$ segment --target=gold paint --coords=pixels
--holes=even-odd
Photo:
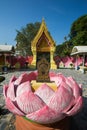
[[[53,57],[55,50],[55,45],[56,47],[55,43],[50,35],[49,36],[48,29],[47,28],[44,20],[43,19],[39,30],[37,34],[31,43],[31,47],[33,55],[33,60],[30,67],[32,68],[36,68],[37,54],[37,52],[50,52],[50,69],[56,69],[57,67],[53,59]]]
[[[43,82],[37,82],[36,80],[32,80],[31,83],[31,85],[33,89],[33,91],[36,91],[41,85],[46,84],[50,87],[55,91],[57,90],[57,84],[56,86],[55,82],[47,82],[41,83]]]

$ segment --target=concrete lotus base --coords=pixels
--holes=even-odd
[[[68,117],[60,121],[55,123],[49,124],[44,125],[32,122],[29,121],[20,116],[16,116],[16,123],[15,121],[16,130],[70,130],[70,118]]]

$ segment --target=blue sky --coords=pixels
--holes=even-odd
[[[66,36],[69,34],[71,25],[76,19],[83,15],[87,14],[87,0],[0,0],[0,44],[6,44],[4,43],[15,45],[16,43],[15,39],[17,32],[16,34],[16,30],[20,30],[21,28],[26,26],[26,24],[30,23],[41,22],[42,20],[42,18],[44,18],[49,32],[50,32],[56,44],[61,44],[64,40],[64,36]]]

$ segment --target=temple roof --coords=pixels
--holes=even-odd
[[[54,41],[50,35],[47,28],[46,24],[44,20],[43,19],[39,30],[32,42],[31,41],[31,46],[34,47],[35,47],[39,39],[40,39],[43,34],[44,33],[47,38],[48,39],[50,44],[52,47],[55,46],[55,42]]]

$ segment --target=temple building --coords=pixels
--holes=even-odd
[[[53,58],[54,57],[55,47],[56,47],[55,43],[50,34],[48,31],[47,27],[44,20],[43,19],[39,30],[37,34],[31,43],[31,47],[33,55],[33,60],[31,64],[31,68],[37,68],[37,63],[40,59],[45,57],[46,58],[50,65],[50,69],[56,69],[57,67]]]
[[[11,62],[12,58],[10,58],[14,55],[15,51],[14,46],[10,45],[0,45],[0,71],[1,71],[3,66],[7,66],[8,62],[7,64],[7,57],[9,60],[11,64],[12,60]]]

